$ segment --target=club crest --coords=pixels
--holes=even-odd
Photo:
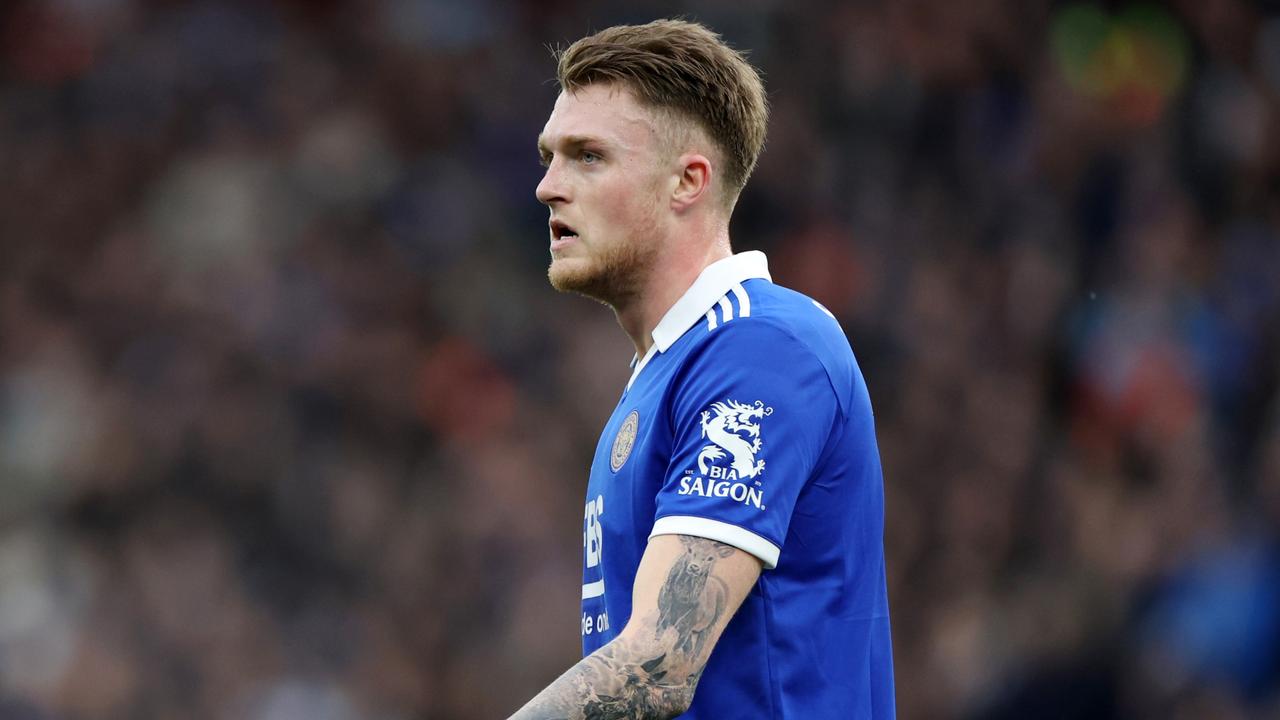
[[[639,416],[637,410],[633,410],[627,416],[616,434],[612,448],[610,462],[613,472],[618,472],[628,459],[635,442],[638,429]]]
[[[758,399],[752,406],[728,399],[723,402],[712,403],[701,415],[701,435],[712,442],[702,449],[697,460],[699,469],[703,475],[714,475],[711,469],[716,462],[731,457],[730,468],[737,479],[752,479],[764,472],[765,460],[756,458],[762,447],[759,419],[773,414],[773,407],[767,407]]]

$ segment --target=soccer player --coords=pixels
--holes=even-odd
[[[555,288],[592,297],[610,305],[636,347],[632,375],[599,441],[590,473],[585,505],[581,635],[585,657],[516,713],[512,718],[650,718],[838,720],[893,718],[895,705],[883,548],[883,485],[868,392],[847,340],[835,318],[814,300],[772,283],[764,254],[731,252],[728,230],[732,210],[764,143],[768,108],[757,71],[704,26],[682,21],[658,21],[646,25],[613,27],[575,42],[557,58],[561,93],[537,143],[546,172],[535,193],[550,210],[550,281]]]

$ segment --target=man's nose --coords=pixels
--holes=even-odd
[[[538,201],[546,205],[550,205],[556,202],[564,202],[568,200],[568,192],[562,180],[557,164],[553,161],[546,169],[543,176],[536,189],[535,193]]]

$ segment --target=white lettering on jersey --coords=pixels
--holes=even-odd
[[[729,498],[737,502],[763,509],[763,491],[759,488],[751,487],[741,482],[731,482],[727,480],[719,480],[697,476],[685,476],[680,479],[678,494],[683,495],[695,495],[707,497]],[[716,471],[722,468],[711,468]]]
[[[595,632],[606,632],[610,627],[607,611],[593,616],[586,613],[582,613],[581,624],[581,634],[585,636],[593,634]]]
[[[591,568],[600,566],[603,559],[603,528],[601,520],[604,512],[604,496],[600,495],[585,504],[585,518],[583,539],[586,567]],[[607,611],[596,615],[583,614],[581,631],[584,636],[608,630],[609,626]],[[583,600],[604,596],[605,591],[604,578],[588,583],[584,583],[582,595]]]
[[[584,548],[586,559],[586,566],[590,568],[597,567],[601,563],[603,533],[600,519],[603,514],[603,496],[597,496],[595,499],[587,502],[585,508]]]

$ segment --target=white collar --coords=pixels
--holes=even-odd
[[[747,251],[720,260],[706,267],[685,293],[668,311],[653,330],[651,336],[659,352],[665,352],[695,323],[702,319],[709,310],[737,284],[750,279],[760,278],[771,280],[766,256],[761,251]]]
[[[665,352],[730,291],[734,285],[752,279],[771,280],[766,255],[759,251],[747,251],[717,261],[706,267],[688,289],[665,314],[651,333],[653,344],[643,359],[633,357],[632,364],[634,368],[632,382],[649,359],[657,352]]]

